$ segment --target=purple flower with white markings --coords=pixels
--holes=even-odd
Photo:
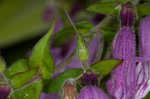
[[[143,62],[139,62],[139,64],[137,66],[137,72],[136,72],[138,76],[136,82],[137,82],[136,89],[137,87],[137,92],[135,96],[135,99],[141,99],[145,96],[147,95],[147,94],[150,90],[150,59],[149,61]],[[150,35],[149,37],[150,29],[150,16],[148,16],[142,20],[139,27],[139,53],[140,57],[147,58],[145,57],[150,57]]]
[[[135,37],[134,32],[131,28],[127,27],[123,27],[118,33],[113,43],[113,56],[115,59],[119,59],[123,60],[123,63],[119,66],[112,72],[112,76],[110,80],[108,81],[107,86],[109,92],[111,96],[112,96],[116,99],[132,99],[134,95],[136,90],[135,89],[135,80],[136,74],[135,76],[136,66],[136,62],[132,60],[129,60],[133,57],[135,57],[136,53]]]
[[[112,73],[112,77],[111,78],[107,83],[107,88],[111,96],[115,98],[116,99],[142,99],[147,95],[150,90],[150,60],[148,60],[150,56],[150,49],[149,51],[150,43],[150,35],[149,37],[150,29],[150,16],[148,16],[142,20],[139,27],[139,56],[142,58],[139,60],[137,60],[138,58],[134,60],[131,59],[135,57],[136,57],[135,52],[135,37],[132,29],[128,27],[123,27],[119,33],[117,35],[114,41],[113,48],[113,54],[114,58],[121,59],[123,59],[124,60],[122,64],[115,69]],[[136,67],[136,62],[139,62],[137,66]]]
[[[106,94],[100,89],[96,87],[92,86],[87,86],[83,88],[80,92],[77,98],[78,99],[108,99],[110,98],[106,95],[108,94]]]

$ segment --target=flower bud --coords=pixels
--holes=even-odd
[[[126,3],[122,5],[122,8],[120,12],[121,20],[121,25],[124,26],[132,27],[134,22],[135,10],[134,5],[130,2],[129,1],[127,2]]]
[[[10,92],[10,87],[6,84],[0,84],[0,99],[7,99]]]
[[[65,83],[63,88],[63,92],[64,96],[63,95],[64,98],[62,99],[76,99],[77,95],[77,91],[75,85],[71,82],[69,81]]]
[[[84,40],[80,35],[78,38],[78,42],[77,40],[78,44],[78,54],[81,61],[87,61],[87,60],[89,57],[90,56],[88,48],[85,44]]]
[[[88,85],[92,85],[97,86],[98,84],[98,80],[95,74],[93,73],[84,73],[82,77],[81,76],[82,83],[84,86]]]
[[[110,98],[106,95],[108,94],[106,94],[100,89],[96,87],[92,86],[87,86],[83,88],[79,94],[77,98],[78,99],[108,99]]]

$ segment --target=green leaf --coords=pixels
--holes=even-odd
[[[17,89],[13,92],[12,93],[10,97],[10,99],[40,99],[40,94],[42,90],[43,85],[42,84],[42,80],[37,80],[28,85],[19,89]]]
[[[71,27],[73,26],[68,26],[70,27],[65,27],[58,32],[56,34],[53,39],[54,39],[54,46],[60,46],[65,44],[71,41],[74,36],[75,36],[75,32],[73,28]],[[94,25],[87,21],[85,21],[75,24],[76,27],[80,33],[89,33],[89,30],[94,27]]]
[[[50,79],[50,78],[54,72],[54,62],[51,55],[50,50],[50,42],[51,36],[54,30],[55,26],[55,24],[53,24],[49,32],[36,44],[32,51],[32,53],[29,59],[29,63],[31,67],[32,68],[36,67],[40,67],[40,72],[41,72],[44,79]]]
[[[80,33],[86,34],[90,32],[88,31],[95,26],[91,23],[87,21],[83,21],[75,25]]]
[[[6,67],[6,65],[3,59],[2,58],[1,56],[0,58],[0,73],[4,72]]]
[[[45,89],[46,92],[51,93],[57,93],[59,90],[60,92],[60,90],[62,87],[65,81],[69,79],[78,77],[79,76],[83,73],[83,70],[81,69],[69,69],[71,70],[67,70],[65,71],[57,77],[51,80],[48,84]]]
[[[10,78],[14,75],[18,73],[25,72],[29,69],[28,66],[28,61],[25,59],[21,59],[17,61],[10,66],[5,72],[6,77]]]
[[[14,88],[19,88],[23,86],[28,83],[28,82],[32,80],[32,79],[37,73],[37,69],[33,69],[31,70],[26,72],[20,73],[17,74],[12,77],[11,77],[10,81],[10,85]]]
[[[116,5],[115,3],[98,3],[100,4],[95,4],[91,6],[87,9],[89,11],[103,14],[110,15],[114,14],[115,13],[115,9]]]
[[[150,4],[139,4],[141,5],[137,5],[136,8],[136,9],[138,13],[138,15],[142,16],[149,15],[150,13],[150,9],[149,11],[150,7]]]
[[[109,73],[117,66],[122,63],[122,60],[117,60],[114,59],[110,60],[106,60],[100,61],[95,64],[91,65],[91,68],[95,71],[93,72],[98,72],[103,75],[107,75]]]

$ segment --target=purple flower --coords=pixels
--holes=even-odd
[[[116,99],[133,99],[133,97],[135,93],[135,76],[136,66],[136,62],[132,60],[130,60],[133,56],[134,58],[136,53],[135,46],[135,38],[134,33],[132,29],[127,27],[123,27],[119,32],[116,37],[113,43],[113,56],[115,59],[119,59],[123,60],[123,63],[119,66],[112,72],[112,76],[110,80],[109,80],[107,84],[107,88],[110,94],[111,95]]]
[[[110,98],[106,95],[108,94],[106,94],[100,89],[96,87],[92,86],[87,86],[83,88],[79,94],[77,98],[78,99],[108,99]]]
[[[143,62],[139,62],[139,64],[137,66],[137,72],[136,72],[138,76],[137,77],[137,81],[136,79],[137,84],[136,87],[137,85],[136,89],[137,87],[137,92],[135,96],[135,99],[140,99],[147,95],[147,94],[150,90],[150,59],[149,61]],[[149,37],[150,33],[149,35],[150,31],[150,16],[148,16],[142,20],[139,27],[139,53],[140,57],[150,57],[150,35]]]

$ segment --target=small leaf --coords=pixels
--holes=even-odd
[[[37,80],[28,85],[19,89],[17,89],[11,94],[10,99],[40,99],[40,94],[42,90],[42,81],[41,80]]]
[[[14,88],[19,88],[26,84],[31,80],[32,80],[32,79],[37,73],[37,69],[32,69],[32,70],[22,73],[17,74],[12,77],[10,81],[10,85]]]
[[[7,69],[5,73],[6,77],[10,78],[17,73],[19,73],[27,71],[29,69],[28,66],[28,61],[25,59],[21,59],[19,60],[14,63]]]
[[[60,92],[60,90],[62,87],[65,81],[71,78],[75,78],[79,76],[83,73],[83,70],[81,69],[79,69],[75,68],[77,69],[72,69],[64,71],[64,72],[57,77],[53,79],[49,82],[48,86],[46,86],[45,91],[49,93],[57,93],[59,90]]]
[[[95,4],[91,6],[87,9],[89,11],[103,14],[110,15],[114,14],[116,5],[115,3],[98,3],[100,4]]]
[[[29,63],[31,67],[32,68],[36,67],[40,67],[40,72],[41,72],[44,79],[50,79],[51,76],[54,72],[54,62],[51,55],[50,50],[50,42],[51,36],[54,30],[55,26],[54,24],[53,24],[49,32],[36,44],[29,59]]]
[[[0,73],[4,72],[6,65],[3,59],[2,58],[1,56],[0,59]]]
[[[136,6],[136,11],[137,9],[138,15],[139,15],[143,16],[148,15],[150,14],[150,10],[148,9],[150,9],[150,5],[148,4],[141,4]]]
[[[106,60],[100,61],[95,64],[91,65],[91,68],[95,71],[93,72],[98,72],[103,75],[107,75],[109,73],[118,65],[122,63],[122,60],[117,60],[114,59],[110,60]]]
[[[71,41],[72,39],[75,35],[74,28],[73,30],[72,26],[68,26],[70,27],[65,27],[58,32],[56,34],[53,39],[54,39],[54,46],[60,46],[65,44]],[[94,25],[87,21],[85,21],[75,24],[76,27],[80,33],[89,33],[89,30],[94,27]]]
[[[89,33],[89,30],[95,26],[91,23],[87,21],[83,21],[77,24],[76,25],[77,28],[79,32],[85,34]]]

